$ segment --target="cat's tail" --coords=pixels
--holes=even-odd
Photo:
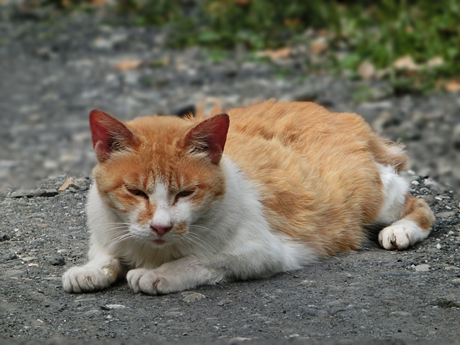
[[[398,173],[405,169],[407,164],[408,158],[402,146],[386,139],[379,137],[375,133],[369,142],[370,150],[373,154],[376,162],[383,165],[392,166]]]

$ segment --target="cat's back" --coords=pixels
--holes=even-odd
[[[376,137],[361,117],[354,114],[344,113],[333,113],[320,106],[313,103],[304,102],[276,103],[272,100],[249,107],[230,110],[230,127],[225,150],[225,154],[241,164],[244,169],[251,170],[251,166],[260,168],[272,162],[272,169],[293,169],[296,165],[309,171],[317,169],[323,170],[330,165],[334,166],[340,161],[348,159],[363,163],[373,155],[371,146]]]
[[[344,113],[333,113],[316,104],[308,102],[280,102],[269,101],[244,108],[230,109],[231,124],[228,136],[250,136],[253,140],[276,141],[285,146],[304,153],[317,142],[327,145],[340,141],[344,142],[365,141],[369,139],[369,128],[362,118],[356,114]],[[350,140],[352,133],[354,138]]]

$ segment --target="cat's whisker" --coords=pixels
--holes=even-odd
[[[116,237],[111,241],[109,245],[116,245],[129,239],[134,237],[133,235],[129,233],[125,233],[125,234]]]
[[[188,233],[182,240],[186,243],[193,245],[198,246],[202,248],[206,251],[212,252],[216,252],[218,250],[212,246],[212,245],[196,234],[192,233]]]
[[[192,226],[191,224],[189,228],[192,230],[194,229],[201,230],[205,230],[209,232],[211,231],[211,229],[207,227],[200,225],[193,224]]]

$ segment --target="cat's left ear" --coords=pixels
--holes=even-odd
[[[124,124],[108,114],[99,110],[92,110],[90,113],[90,124],[92,135],[93,147],[97,157],[100,162],[103,162],[109,159],[112,153],[116,151],[121,151],[131,145],[135,144],[135,139],[134,135]]]
[[[218,164],[221,159],[225,144],[229,126],[229,117],[226,113],[216,115],[201,122],[189,130],[185,138],[185,144],[191,153],[205,153],[210,159],[213,164]]]

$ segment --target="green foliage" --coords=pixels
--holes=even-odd
[[[364,0],[334,1],[272,0],[198,0],[192,11],[184,11],[184,2],[179,0],[173,1],[144,0],[143,11],[137,13],[138,21],[144,24],[169,23],[171,44],[174,48],[197,45],[213,48],[213,55],[217,49],[231,49],[238,45],[243,45],[254,51],[284,47],[305,37],[305,29],[326,30],[329,47],[323,58],[325,66],[333,66],[335,71],[351,77],[359,77],[356,70],[364,60],[370,61],[378,70],[391,70],[385,75],[391,80],[397,92],[429,90],[436,86],[439,79],[447,79],[460,75],[460,2],[456,0],[420,1],[410,0],[384,0],[372,2]],[[418,64],[423,65],[434,57],[442,58],[444,62],[443,66],[420,69],[415,72],[400,71],[393,68],[394,60],[408,55]],[[336,51],[342,51],[341,58],[337,58]],[[140,0],[129,0],[134,3]]]
[[[327,0],[323,1],[285,0],[119,0],[117,8],[120,14],[129,14],[138,25],[162,25],[168,28],[170,46],[177,48],[196,45],[210,48],[212,60],[219,61],[225,54],[217,51],[243,46],[252,51],[285,47],[300,41],[304,42],[312,37],[305,34],[307,28],[316,32],[321,29],[327,39],[328,47],[319,60],[306,56],[305,66],[312,66],[313,70],[330,70],[352,77],[359,77],[358,68],[363,61],[369,61],[378,70],[386,70],[385,77],[389,79],[399,91],[423,91],[439,85],[439,80],[447,80],[460,76],[460,0],[382,0],[378,1],[360,0]],[[441,66],[422,68],[410,71],[397,70],[393,67],[394,61],[404,56],[410,56],[417,65],[425,66],[430,59],[441,58],[444,62]],[[46,0],[57,4],[87,2],[74,0]]]

